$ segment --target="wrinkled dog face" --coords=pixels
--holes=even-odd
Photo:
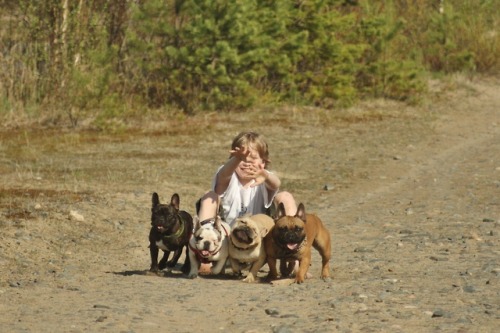
[[[195,240],[195,246],[197,250],[199,250],[202,256],[207,256],[211,253],[219,249],[221,245],[222,237],[221,233],[217,230],[216,230],[212,224],[205,224],[195,231],[193,236]]]
[[[304,240],[306,236],[304,222],[300,218],[288,216],[285,216],[278,220],[273,231],[273,236],[276,241],[281,247],[286,248],[291,251],[297,250],[299,246]]]
[[[246,217],[242,217],[237,219],[232,229],[231,236],[232,242],[243,247],[247,247],[259,242],[260,240],[258,227],[256,225],[250,218]]]

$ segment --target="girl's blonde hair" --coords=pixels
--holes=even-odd
[[[231,149],[240,148],[246,148],[252,146],[258,152],[266,167],[270,163],[268,145],[266,141],[263,136],[255,132],[251,131],[242,132],[237,135],[233,140],[232,144]]]

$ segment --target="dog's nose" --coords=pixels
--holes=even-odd
[[[210,248],[210,243],[209,241],[205,241],[203,244],[203,249],[205,250],[209,250]]]

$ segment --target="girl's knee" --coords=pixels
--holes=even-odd
[[[287,215],[294,216],[296,213],[297,208],[295,200],[292,195],[291,193],[284,191],[283,192],[279,192],[275,197],[275,203],[277,207],[281,203],[282,203],[285,209],[286,216]]]
[[[278,202],[289,202],[294,201],[292,194],[288,192],[284,191],[276,194],[275,199]]]
[[[206,192],[200,199],[201,202],[208,202],[217,204],[218,200],[219,200],[219,196],[213,191],[208,191],[210,192]]]
[[[201,198],[197,200],[196,205],[196,214],[199,215],[201,211],[205,212],[206,211],[216,210],[218,203],[219,198],[217,194],[212,191],[208,191],[210,192],[205,193]]]

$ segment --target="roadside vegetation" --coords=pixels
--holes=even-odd
[[[367,99],[380,98],[417,104],[427,94],[427,83],[430,76],[445,76],[456,72],[468,75],[494,75],[500,73],[500,2],[496,0],[396,0],[389,1],[351,0],[270,1],[260,0],[37,0],[0,0],[0,119],[6,124],[26,121],[58,126],[64,124],[76,127],[85,122],[96,128],[104,128],[114,121],[154,114],[174,115],[178,118],[212,112],[240,112],[252,109],[274,107],[315,107],[334,112]]]

